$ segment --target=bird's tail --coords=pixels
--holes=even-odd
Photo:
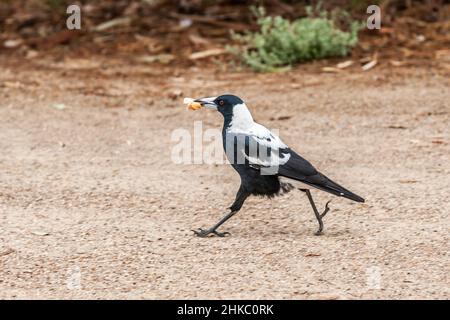
[[[318,171],[306,160],[291,150],[290,151],[290,157],[288,162],[279,167],[278,173],[279,175],[299,181],[311,186],[338,196],[343,197],[358,202],[364,202],[365,200],[361,197],[355,194],[336,183]]]
[[[279,173],[281,175],[293,179],[300,181],[306,184],[326,192],[358,202],[365,202],[364,198],[361,197],[350,191],[338,184],[319,172],[316,171],[316,174],[308,176],[297,175],[291,171]]]
[[[317,184],[313,183],[308,183],[308,181],[303,181],[303,182],[319,189],[333,194],[339,196],[358,202],[364,203],[365,199],[352,192],[338,184],[333,181],[322,174],[318,173],[320,175],[324,178],[324,183]]]

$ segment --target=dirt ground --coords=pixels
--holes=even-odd
[[[305,65],[283,74],[259,74],[192,68],[172,74],[151,67],[128,64],[120,60],[93,58],[88,60],[70,59],[64,61],[0,62],[0,298],[137,299],[188,298],[307,299],[450,298],[449,221],[448,199],[450,188],[450,108],[449,76],[434,68],[375,68],[366,73],[356,70],[335,74],[315,72]],[[333,198],[322,236],[314,236],[317,225],[305,195],[298,191],[273,199],[250,198],[239,213],[221,228],[232,235],[225,238],[198,238],[189,230],[214,224],[231,204],[239,184],[239,177],[228,165],[176,164],[171,160],[173,130],[184,128],[193,133],[195,121],[203,121],[203,129],[222,127],[221,116],[211,111],[188,112],[182,104],[182,96],[198,97],[233,92],[246,101],[258,122],[279,131],[281,138],[330,177],[366,199],[366,204],[357,204],[341,198]],[[321,206],[333,196],[318,191],[313,194]]]

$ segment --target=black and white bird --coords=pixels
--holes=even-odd
[[[239,97],[227,94],[216,97],[203,98],[190,101],[189,108],[195,110],[203,107],[216,110],[223,115],[224,121],[222,133],[224,150],[230,163],[239,174],[241,179],[241,183],[234,202],[231,206],[229,211],[218,223],[207,229],[193,230],[196,235],[202,237],[213,235],[222,237],[230,233],[216,231],[220,226],[239,211],[247,198],[251,195],[257,195],[271,197],[293,190],[292,184],[280,180],[280,176],[301,182],[306,187],[298,189],[306,193],[319,224],[317,235],[321,234],[323,229],[323,218],[329,210],[328,201],[323,212],[319,212],[312,197],[309,187],[313,187],[326,192],[358,202],[364,202],[363,198],[346,189],[319,172],[307,161],[286,145],[279,137],[263,126],[255,122],[247,106]]]

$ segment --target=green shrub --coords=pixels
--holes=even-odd
[[[246,64],[257,71],[273,71],[289,67],[293,64],[322,58],[347,55],[351,49],[358,42],[358,32],[361,27],[361,22],[351,22],[349,32],[342,31],[336,25],[333,19],[329,18],[327,13],[323,12],[317,17],[312,17],[312,11],[310,8],[308,17],[299,19],[292,22],[281,17],[274,17],[266,16],[263,9],[259,8],[256,12],[260,31],[255,33],[248,33],[245,35],[232,35],[242,44],[238,47],[231,47],[231,51],[239,55]]]

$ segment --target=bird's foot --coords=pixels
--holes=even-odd
[[[319,229],[314,233],[317,237],[318,236],[323,234],[323,225],[322,218],[327,214],[330,209],[329,207],[329,203],[332,201],[330,200],[326,203],[324,211],[320,214],[317,214],[316,217],[319,223]]]
[[[207,229],[198,228],[197,230],[192,230],[196,236],[197,235],[199,237],[206,237],[210,235],[215,236],[213,235],[220,237],[225,237],[226,235],[230,235],[230,233],[228,232],[222,232],[224,233],[219,232],[216,230],[211,228]]]

